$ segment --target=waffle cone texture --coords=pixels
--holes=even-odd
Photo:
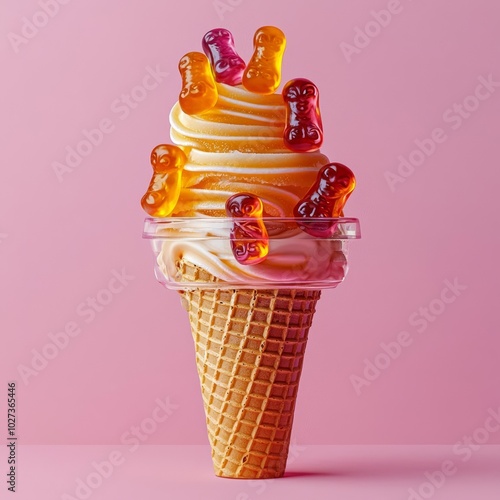
[[[315,310],[315,306],[320,297],[321,290],[285,290],[207,289],[196,288],[181,292],[182,304],[188,312],[195,346],[197,367],[200,380],[215,473],[218,476],[234,478],[280,478],[285,472],[296,400],[308,334]],[[212,281],[217,284],[217,278],[194,264],[181,260],[177,266],[185,281]]]

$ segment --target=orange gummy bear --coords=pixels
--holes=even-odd
[[[349,197],[353,191],[356,185],[356,180],[352,171],[345,165],[338,163],[331,163],[322,167],[318,173],[316,181],[307,193],[297,204],[294,208],[294,216],[300,219],[299,227],[306,232],[317,237],[331,237],[336,227],[336,222],[331,220],[333,218],[343,217],[343,209]],[[321,221],[320,218],[325,218],[325,221]]]
[[[286,44],[286,39],[284,33],[278,28],[271,26],[264,26],[257,30],[254,36],[254,52],[251,59],[247,65],[242,80],[243,86],[248,90],[255,93],[264,94],[273,94],[279,85],[281,80],[281,65]]]
[[[229,198],[226,202],[226,214],[234,219],[233,226],[230,232],[230,239],[232,251],[234,256],[239,263],[245,265],[252,265],[257,264],[265,260],[269,251],[269,239],[267,230],[262,220],[263,212],[263,204],[260,198],[248,193],[237,193]]]
[[[167,217],[172,213],[178,201],[181,187],[181,178],[182,170],[188,159],[182,149],[173,145],[161,144],[154,148],[151,154],[151,162],[154,172],[147,191],[141,201],[142,208],[151,216],[156,217]]]
[[[215,82],[210,63],[207,57],[202,52],[189,52],[181,58],[178,68],[182,78],[182,89],[179,96],[179,103],[182,109],[185,113],[190,115],[202,113],[209,110],[214,107],[218,99],[218,93]]]

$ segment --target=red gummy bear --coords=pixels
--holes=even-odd
[[[222,83],[234,86],[241,84],[242,78],[246,65],[242,58],[237,54],[234,44],[234,38],[229,30],[221,28],[218,28],[208,31],[203,38],[202,43],[203,50],[209,59],[214,71],[216,81]]]
[[[301,78],[297,78],[290,81],[285,85],[282,92],[283,98],[287,106],[286,113],[287,117],[286,126],[284,133],[284,142],[287,147],[293,151],[298,152],[310,152],[318,150],[321,146],[323,141],[323,135],[322,124],[319,107],[319,92],[314,83],[309,80]]]
[[[237,193],[229,198],[226,202],[226,212],[228,216],[235,218],[230,235],[231,246],[234,256],[239,263],[245,265],[253,265],[262,262],[267,256],[269,249],[269,240],[266,228],[262,220],[263,208],[262,201],[258,197],[248,193]]]
[[[331,237],[335,231],[336,225],[334,221],[329,220],[325,221],[316,220],[305,222],[309,218],[335,218],[343,216],[343,208],[347,200],[354,189],[356,184],[355,177],[352,171],[345,165],[338,163],[330,163],[321,168],[319,172],[315,183],[301,200],[297,204],[294,209],[294,215],[298,218],[302,218],[307,219],[299,225],[301,229],[311,235],[317,237]]]

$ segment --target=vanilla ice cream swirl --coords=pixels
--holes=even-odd
[[[172,216],[190,217],[197,216],[225,216],[225,202],[232,195],[239,192],[248,192],[260,197],[264,205],[264,216],[293,217],[293,208],[314,182],[319,169],[330,161],[321,152],[295,153],[286,148],[283,141],[283,132],[285,125],[285,106],[281,94],[262,95],[249,92],[240,86],[235,87],[218,83],[219,100],[214,108],[200,115],[188,115],[181,110],[179,103],[175,104],[170,113],[171,140],[184,150],[188,158],[182,174],[182,184],[179,200]]]

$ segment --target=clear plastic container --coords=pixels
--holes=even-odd
[[[232,253],[230,235],[236,221],[247,222],[247,219],[204,217],[192,218],[146,218],[143,237],[150,240],[156,257],[155,273],[159,282],[170,289],[214,288],[279,289],[287,288],[304,289],[317,289],[334,288],[345,279],[348,268],[348,240],[361,238],[358,218],[262,218],[269,236],[269,253],[263,262],[252,265],[239,264]],[[185,272],[185,261],[209,272],[198,276],[195,283]],[[314,236],[303,230],[304,226],[329,234],[321,237]],[[245,243],[250,240],[242,239],[237,242]]]

